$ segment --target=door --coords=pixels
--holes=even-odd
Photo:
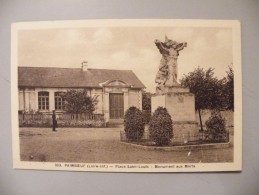
[[[124,97],[123,93],[110,93],[109,95],[110,99],[109,97],[110,113],[110,119],[119,119],[123,118],[124,112]]]

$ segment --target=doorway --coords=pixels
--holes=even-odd
[[[110,93],[109,95],[109,99],[110,115],[110,119],[122,119],[124,115],[124,94],[122,93]]]

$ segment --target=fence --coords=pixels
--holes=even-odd
[[[148,131],[144,132],[143,136],[142,136],[131,134],[131,137],[127,136],[125,132],[121,130],[120,135],[120,137],[121,141],[128,142],[134,142],[141,143],[145,145],[153,145],[155,144],[154,140],[155,140],[162,145],[172,145],[176,146],[187,145],[197,144],[214,143],[228,142],[229,140],[229,135],[228,131],[225,135],[220,135],[212,137],[205,132],[199,132],[201,133],[195,135],[189,134],[183,134],[180,136],[175,136],[170,140],[167,135],[167,137],[153,137],[151,138]]]
[[[58,127],[80,127],[84,128],[97,127],[105,127],[106,125],[103,114],[76,114],[60,113],[56,113],[56,117],[58,121]],[[19,126],[22,127],[51,127],[53,122],[52,121],[52,114],[50,113],[33,113],[35,114],[29,113],[19,113]]]
[[[127,136],[125,131],[120,131],[120,139],[121,141],[130,142],[134,141],[139,142],[147,141],[149,140],[149,136],[148,132],[145,131],[141,137],[139,134],[133,134],[132,132],[131,136]]]
[[[90,114],[84,113],[78,114],[60,113],[56,113],[56,117],[60,120],[104,120],[104,114]],[[52,114],[34,113],[19,113],[19,121],[34,120],[45,120],[52,119]]]

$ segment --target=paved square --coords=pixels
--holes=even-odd
[[[52,132],[51,128],[20,128],[20,141],[21,161],[66,162],[100,163],[128,163],[126,164],[135,163],[182,163],[215,162],[233,162],[233,147],[222,149],[199,150],[191,151],[167,151],[147,150],[139,148],[136,148],[130,145],[126,145],[120,142],[120,132],[123,128],[59,128],[57,132]]]

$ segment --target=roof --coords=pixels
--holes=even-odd
[[[146,88],[143,84],[131,70],[119,70],[97,69],[89,69],[86,71],[84,71],[80,68],[65,68],[43,67],[18,67],[18,87],[58,87],[62,88],[63,87],[67,88],[86,87],[100,87],[99,83],[103,83],[109,80],[116,79],[121,80],[132,86],[132,88]]]

